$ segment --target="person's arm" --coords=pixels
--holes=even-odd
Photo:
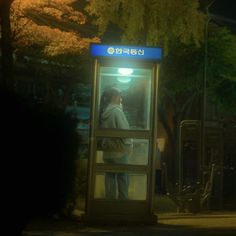
[[[130,129],[130,127],[127,119],[124,113],[121,109],[116,109],[116,114],[115,112],[116,118],[116,127],[119,129]],[[130,138],[124,138],[123,140],[125,144],[131,147],[132,147],[133,143],[133,140]]]
[[[116,109],[115,112],[115,116],[116,128],[121,129],[130,129],[130,127],[126,117],[124,113],[121,109]]]

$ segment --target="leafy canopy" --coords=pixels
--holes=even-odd
[[[230,33],[230,32],[227,28],[219,27],[212,25],[211,28],[208,41],[208,56],[207,79],[207,91],[210,96],[210,102],[213,104],[217,104],[220,111],[229,114],[236,114],[236,65],[236,36]]]
[[[212,106],[218,106],[221,110],[229,113],[235,111],[236,103],[235,104],[236,72],[236,37],[226,28],[218,26],[212,23],[209,28],[209,32],[207,44],[207,65],[206,70],[207,102]],[[177,44],[174,46],[172,45],[171,51],[162,63],[160,77],[160,87],[161,85],[160,93],[162,97],[170,99],[172,102],[181,106],[187,102],[195,94],[198,100],[198,95],[202,95],[204,68],[205,46],[203,43],[201,48],[197,48],[192,45]]]
[[[87,20],[84,14],[73,7],[73,4],[77,1],[73,0],[14,0],[11,10],[11,18],[13,35],[13,39],[16,48],[28,47],[27,48],[37,45],[37,47],[41,49],[43,54],[47,56],[55,56],[69,54],[80,54],[88,49],[90,42],[99,42],[99,37],[86,37],[80,34],[79,31],[80,27],[85,24]]]
[[[159,45],[164,47],[166,54],[172,42],[178,41],[185,44],[193,43],[198,46],[203,38],[204,18],[204,14],[198,11],[199,4],[197,0],[128,0],[91,0],[87,8],[87,11],[96,18],[95,24],[98,25],[101,35],[104,34],[110,24],[117,25],[122,31],[122,43],[137,44],[143,44],[151,46]]]

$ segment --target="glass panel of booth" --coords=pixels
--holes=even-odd
[[[148,139],[144,139],[136,138],[134,139],[117,137],[99,137],[97,141],[96,159],[96,163],[113,164],[117,164],[140,165],[147,165],[148,163],[149,147],[149,141]]]
[[[143,130],[150,130],[151,99],[152,69],[150,68],[125,68],[119,67],[99,66],[99,73],[98,102],[97,102],[99,114],[99,128],[115,128],[120,129]],[[124,114],[125,118],[128,123],[128,127],[124,122],[119,124],[112,123],[113,127],[109,127],[110,123],[106,121],[107,117],[114,111],[114,102],[121,106],[120,107]],[[108,92],[115,88],[120,92],[121,99],[117,103],[112,96],[113,92]],[[112,103],[113,105],[108,105]]]
[[[122,200],[146,200],[147,196],[147,175],[145,174],[138,173],[116,172],[106,171],[108,172],[100,172],[95,175],[95,181],[94,198],[97,199]]]

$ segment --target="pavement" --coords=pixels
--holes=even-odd
[[[107,236],[111,235],[118,236],[157,236],[200,236],[236,236],[236,212],[209,212],[211,213],[199,214],[192,214],[162,213],[158,214],[158,223],[155,225],[137,225],[133,226],[125,225],[119,226],[89,225],[79,219],[68,220],[54,219],[37,219],[30,221],[23,233],[23,236]]]

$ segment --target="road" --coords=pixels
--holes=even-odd
[[[90,236],[107,236],[111,235],[118,236],[155,236],[153,235],[162,236],[236,236],[236,212],[227,213],[227,212],[222,213],[198,214],[194,215],[188,214],[162,214],[158,215],[158,224],[150,226],[141,225],[133,226],[125,226],[113,227],[97,225],[98,226],[86,225],[86,223],[73,221],[66,221],[56,220],[58,221],[38,220],[33,221],[25,228],[23,235],[26,236]]]

